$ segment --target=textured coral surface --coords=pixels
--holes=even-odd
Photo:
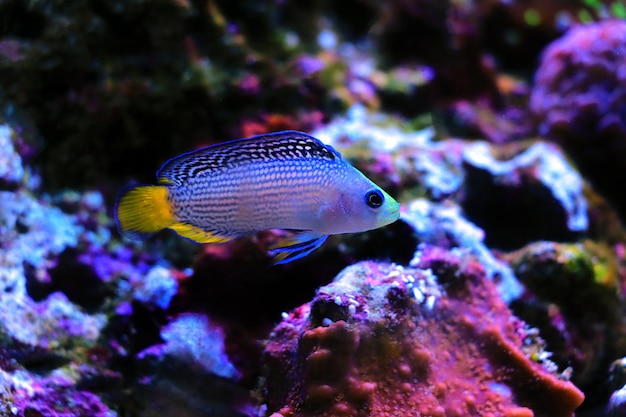
[[[418,253],[413,268],[367,262],[354,265],[345,270],[329,285],[321,288],[312,302],[291,312],[271,334],[265,355],[268,410],[271,416],[550,416],[570,416],[583,399],[583,394],[570,383],[560,380],[537,363],[532,362],[523,352],[528,342],[525,325],[511,314],[475,258],[466,254],[427,247]]]

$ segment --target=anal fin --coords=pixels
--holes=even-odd
[[[232,240],[238,236],[222,234],[217,231],[210,230],[206,230],[188,223],[181,222],[177,222],[167,227],[183,237],[198,243],[223,243]]]
[[[283,264],[302,258],[321,246],[329,235],[321,235],[317,233],[308,231],[298,233],[293,237],[286,239],[271,247],[269,253],[274,257],[273,261],[276,265]]]

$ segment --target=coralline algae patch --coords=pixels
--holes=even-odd
[[[321,288],[313,301],[287,314],[270,336],[265,352],[265,384],[263,388],[268,417],[406,416],[437,417],[463,416],[548,417],[571,416],[583,399],[583,394],[572,384],[562,380],[541,365],[525,356],[523,348],[529,334],[523,322],[514,317],[499,297],[495,287],[473,256],[426,246],[410,267],[363,262],[347,268],[330,284]]]

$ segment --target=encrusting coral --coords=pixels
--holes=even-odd
[[[569,382],[561,380],[541,348],[532,359],[525,354],[525,346],[532,342],[534,333],[511,314],[477,260],[464,251],[424,246],[416,254],[411,267],[363,262],[347,268],[330,284],[320,289],[313,301],[291,311],[271,334],[265,352],[265,377],[263,391],[268,415],[273,417],[340,416],[446,416],[569,417],[584,398],[582,393]]]

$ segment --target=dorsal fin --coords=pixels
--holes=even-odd
[[[167,161],[157,172],[157,177],[160,183],[168,183],[181,184],[187,178],[200,176],[204,174],[229,168],[242,163],[274,159],[319,158],[330,160],[341,159],[341,155],[330,146],[307,134],[296,131],[283,131],[226,142],[182,154]]]

